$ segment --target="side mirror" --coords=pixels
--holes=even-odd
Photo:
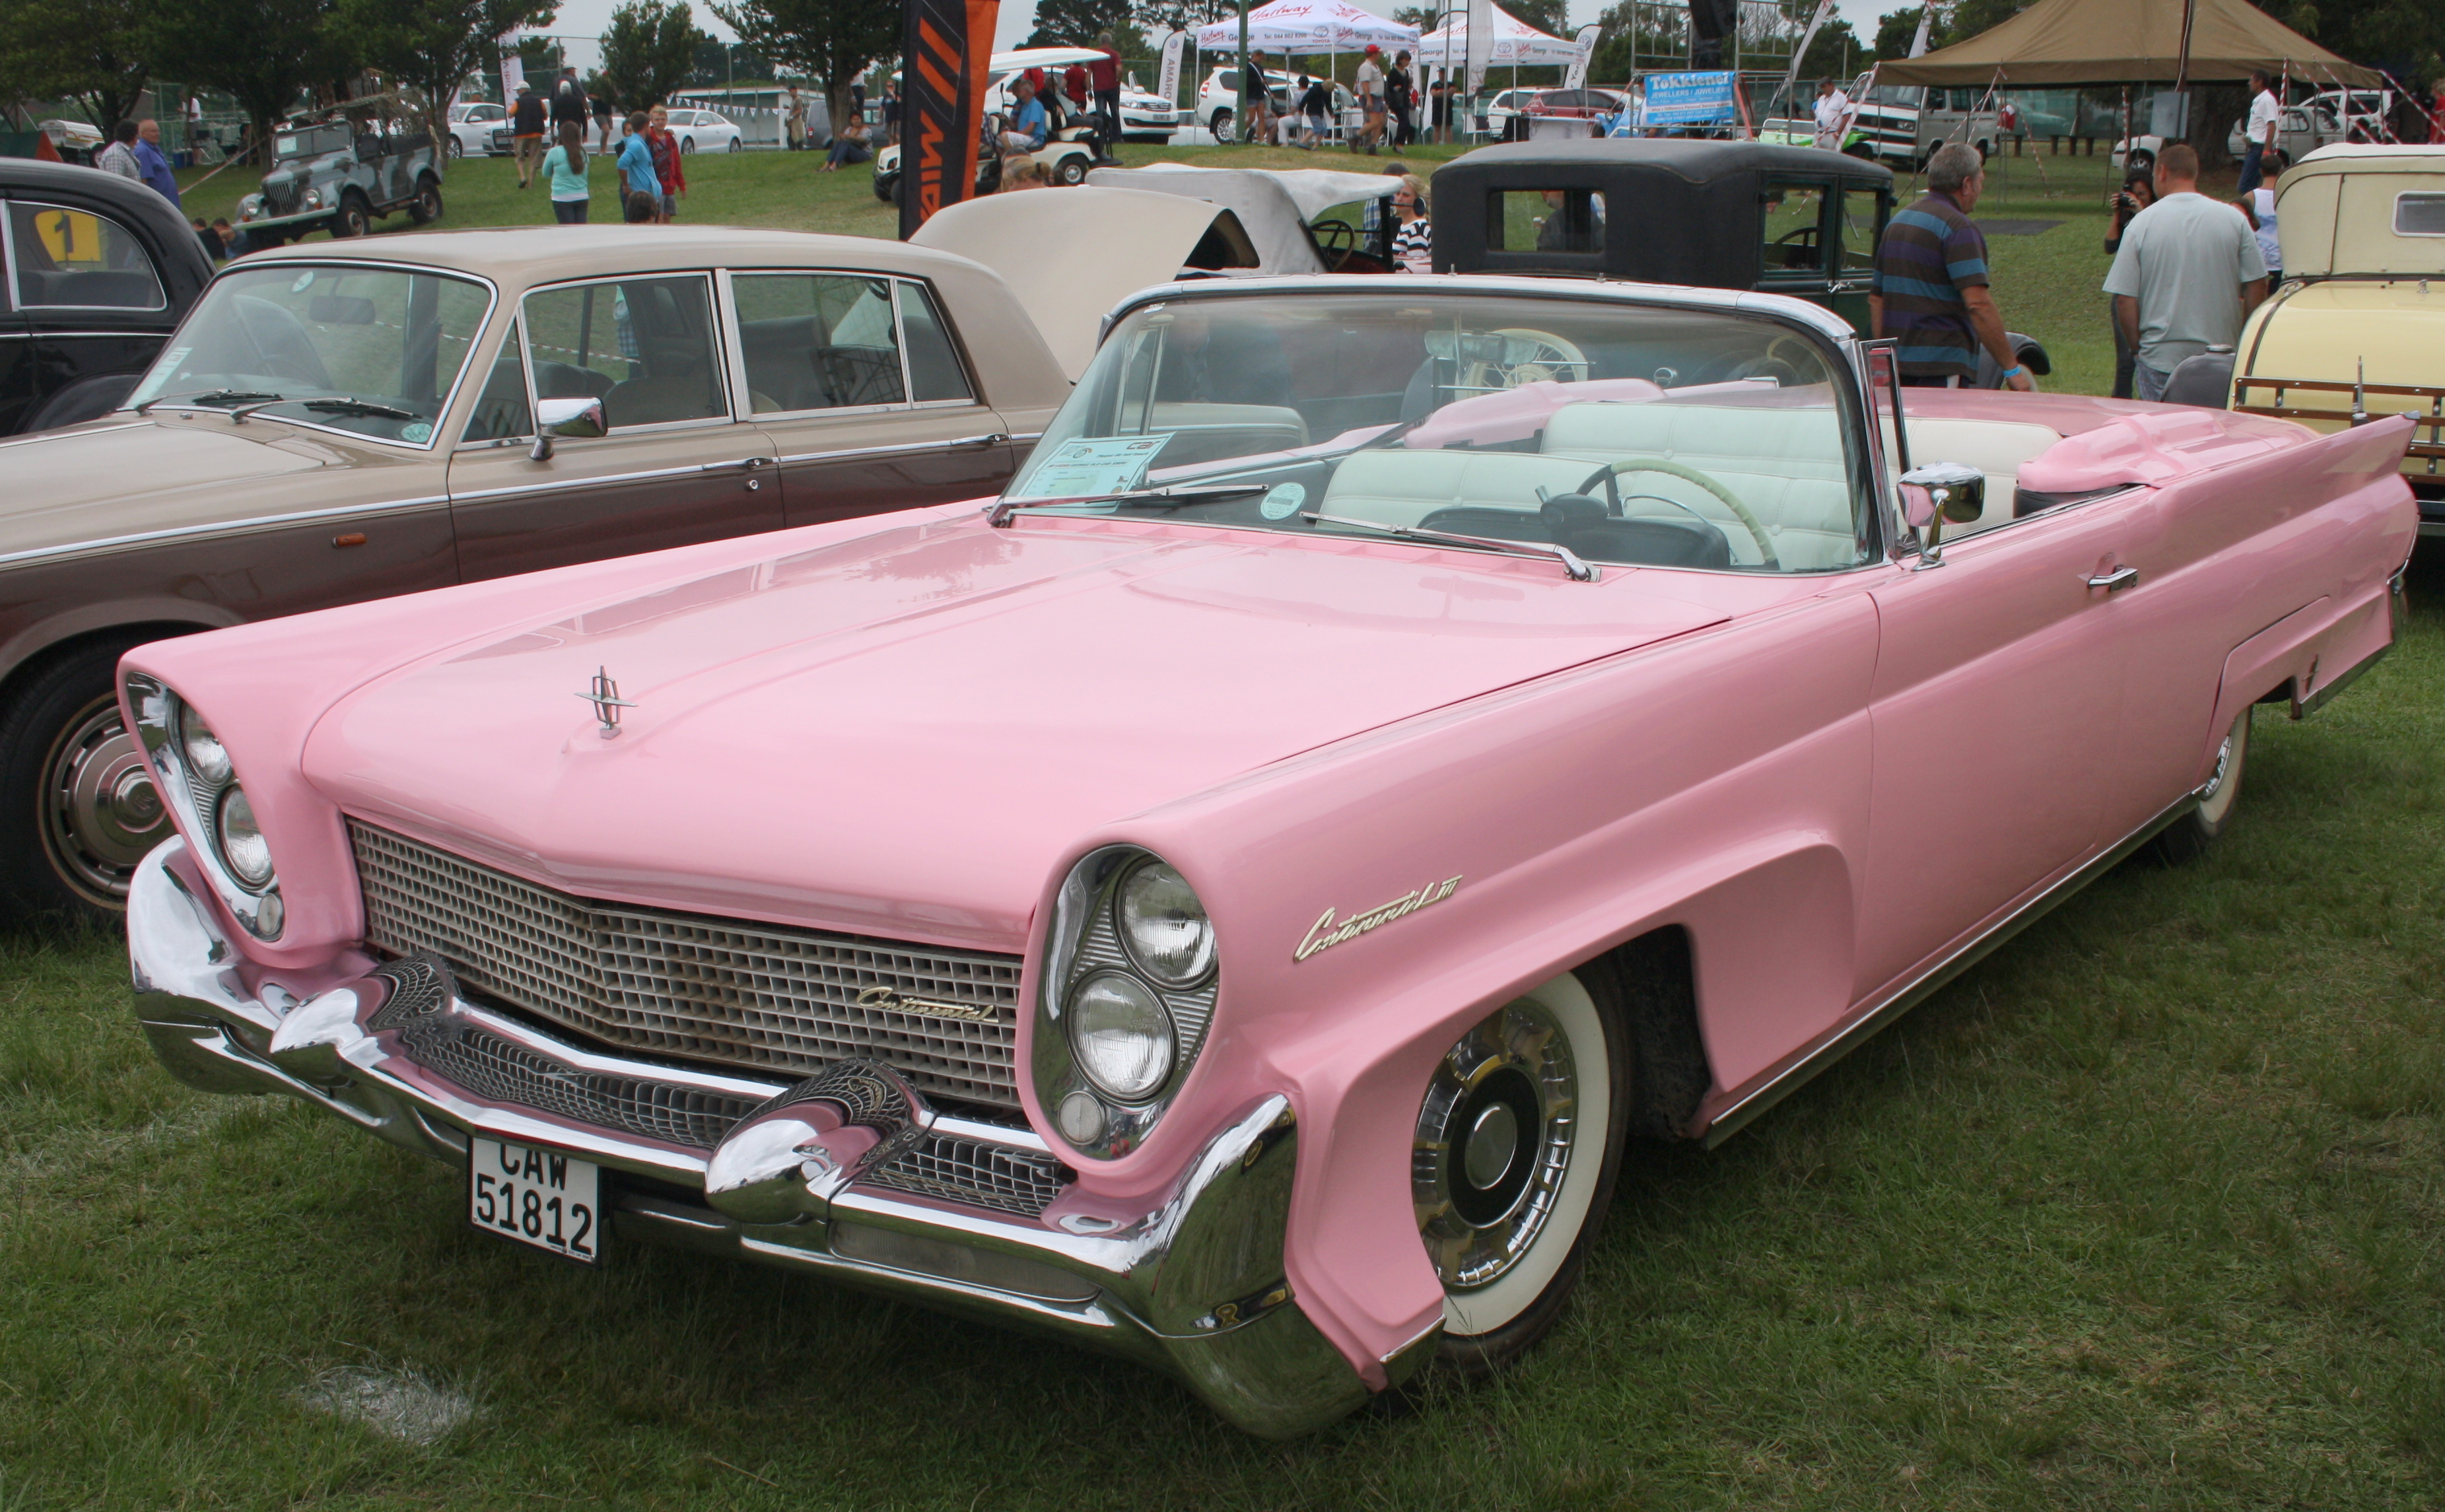
[[[549,460],[554,451],[554,438],[599,439],[607,433],[607,422],[603,400],[592,396],[541,399],[537,404],[537,437],[530,455],[533,461]]]
[[[1906,522],[1920,539],[1919,569],[1941,566],[1941,528],[1944,523],[1966,524],[1976,522],[1984,513],[1985,475],[1980,470],[1956,463],[1933,462],[1912,469],[1897,479]]]

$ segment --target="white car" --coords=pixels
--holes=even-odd
[[[681,153],[743,151],[742,134],[739,127],[713,110],[688,107],[673,107],[668,110],[668,124],[671,134],[679,140]]]
[[[1029,68],[1044,68],[1049,75],[1057,75],[1073,64],[1089,65],[1103,55],[1098,49],[1078,47],[1041,47],[993,54],[988,65],[987,111],[1009,115],[1016,106],[1009,91],[1017,75]],[[1176,129],[1187,123],[1186,115],[1162,97],[1124,83],[1120,92],[1121,136],[1127,141],[1167,142]]]
[[[1239,106],[1239,73],[1237,67],[1219,67],[1211,70],[1200,85],[1194,119],[1205,123],[1218,140],[1229,140]],[[1275,115],[1289,109],[1299,73],[1287,73],[1268,68],[1261,73]],[[1355,100],[1349,88],[1336,83],[1333,87],[1333,119],[1343,121]]]
[[[447,157],[453,159],[473,155],[494,155],[493,136],[495,130],[505,126],[509,118],[506,107],[498,103],[480,102],[462,102],[449,106],[447,138],[442,145]]]

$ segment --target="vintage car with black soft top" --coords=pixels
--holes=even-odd
[[[463,1221],[553,1265],[651,1241],[758,1261],[1113,1351],[1171,1372],[1235,1425],[1277,1437],[1317,1428],[1434,1360],[1483,1372],[1526,1351],[1560,1316],[1622,1169],[1657,1137],[1722,1141],[2051,905],[2145,844],[2187,857],[2236,823],[2256,709],[2309,713],[2391,646],[2414,527],[2398,417],[2325,438],[2285,420],[2106,400],[1899,388],[1889,355],[1820,306],[1769,294],[1515,277],[1314,277],[1184,281],[1131,295],[1034,455],[999,496],[461,587],[138,647],[121,663],[123,708],[179,831],[135,868],[127,916],[138,1017],[163,1064],[201,1089],[286,1094],[441,1164],[382,1177],[461,1193]]]

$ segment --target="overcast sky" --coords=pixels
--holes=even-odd
[[[619,0],[563,0],[552,31],[571,36],[598,36]],[[1035,0],[1002,0],[995,50],[1012,49],[1033,28]],[[1873,40],[1878,15],[1906,7],[1905,0],[1839,0],[1838,11],[1863,40]],[[1569,0],[1568,12],[1575,27],[1592,22],[1606,9],[1606,0]],[[691,6],[698,25],[724,41],[735,40],[735,34],[701,3]],[[1394,8],[1394,0],[1352,0],[1365,9],[1389,15]]]

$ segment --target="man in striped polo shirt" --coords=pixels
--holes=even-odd
[[[1985,238],[1969,217],[1983,190],[1983,167],[1975,148],[1954,141],[1936,150],[1928,167],[1929,194],[1891,218],[1879,246],[1870,304],[1874,335],[1895,338],[1902,383],[1918,386],[1963,387],[1974,382],[1980,346],[1993,356],[2009,388],[2033,392],[2035,382],[2011,351],[2002,317],[1991,296]]]

